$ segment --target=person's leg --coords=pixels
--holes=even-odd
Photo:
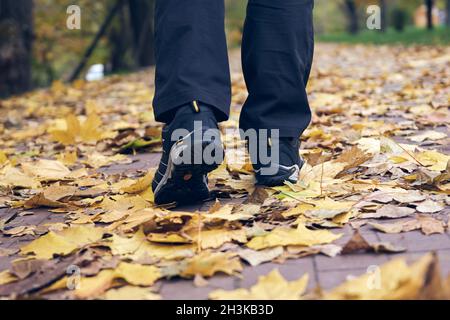
[[[244,105],[240,119],[240,125],[242,129],[280,129],[280,137],[289,137],[298,138],[310,123],[311,115],[305,88],[308,80],[312,62],[314,43],[312,10],[314,4],[313,0],[284,0],[280,1],[268,0],[249,0],[243,37],[242,56],[243,70],[249,93],[249,97]]]
[[[226,41],[224,26],[224,0],[156,0],[155,17],[155,44],[156,66],[154,107],[155,119],[162,122],[170,122],[175,114],[174,110],[193,101],[198,101],[213,107],[219,122],[228,118],[231,95],[231,90]]]
[[[224,0],[157,0],[155,14],[156,67],[154,108],[156,121],[166,122],[162,134],[163,154],[152,184],[156,204],[197,202],[209,197],[207,174],[216,168],[223,160],[223,149],[217,123],[228,118],[231,95],[231,89],[224,23]]]

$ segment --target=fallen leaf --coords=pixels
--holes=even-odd
[[[420,134],[409,137],[407,138],[415,142],[422,142],[426,140],[430,140],[433,141],[443,139],[448,137],[448,135],[446,133],[429,130]]]
[[[427,279],[429,278],[428,271],[433,264],[435,257],[429,253],[409,267],[403,259],[395,259],[356,278],[348,281],[331,290],[324,295],[324,299],[341,300],[397,300],[416,299],[421,296],[423,290],[427,285]]]
[[[24,172],[32,176],[37,177],[41,181],[52,181],[64,179],[70,175],[70,170],[63,164],[60,161],[43,159],[39,159],[36,163],[23,163],[22,168]]]
[[[400,207],[392,205],[384,205],[384,206],[377,210],[376,212],[372,213],[365,213],[360,215],[359,217],[364,219],[377,218],[401,218],[409,216],[415,213],[415,210],[411,208],[405,207]]]
[[[296,229],[285,227],[278,227],[271,231],[266,235],[254,237],[252,240],[247,243],[247,247],[257,250],[279,246],[296,245],[309,246],[330,243],[340,238],[343,234],[334,234],[326,230],[310,230],[300,223]]]
[[[180,275],[184,277],[192,277],[198,274],[203,276],[210,277],[217,273],[221,272],[230,275],[232,275],[238,272],[242,271],[242,266],[239,260],[234,253],[222,253],[220,252],[216,253],[208,251],[203,251],[187,261],[187,265],[182,271]]]
[[[66,255],[77,249],[87,244],[95,242],[101,239],[105,231],[103,229],[90,226],[75,226],[65,229],[60,232],[55,232],[51,231],[47,234],[22,247],[21,248],[21,255],[33,254],[38,259],[51,259],[55,254],[62,255]]]
[[[266,276],[259,276],[258,283],[249,289],[239,289],[231,291],[220,290],[216,290],[210,293],[209,298],[216,300],[300,300],[306,289],[308,281],[308,275],[305,275],[299,279],[291,282],[286,281],[276,268]]]
[[[97,298],[104,292],[112,286],[115,280],[121,279],[132,285],[139,286],[151,286],[162,276],[158,268],[154,266],[147,266],[123,262],[118,265],[118,267],[112,270],[108,269],[100,271],[99,274],[93,277],[82,277],[80,281],[79,286],[74,292],[75,296],[80,299]]]
[[[115,289],[110,289],[104,294],[103,299],[108,300],[160,300],[161,296],[152,292],[147,288],[140,287],[134,286],[128,286],[130,285]]]
[[[245,260],[247,262],[252,266],[256,266],[261,264],[262,263],[271,261],[279,256],[284,253],[283,247],[275,247],[273,248],[256,251],[251,249],[247,249],[239,250],[237,253],[241,259]]]
[[[443,210],[444,208],[444,206],[434,201],[430,200],[427,200],[417,205],[416,210],[422,213],[435,213]]]

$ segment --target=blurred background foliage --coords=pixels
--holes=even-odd
[[[65,80],[83,76],[89,66],[96,63],[103,64],[107,73],[117,73],[128,72],[153,64],[153,0],[0,0],[0,69],[4,71],[0,78],[0,97],[22,92],[37,87],[47,86],[56,80]],[[431,45],[446,45],[450,43],[449,20],[450,0],[315,0],[315,28],[318,41],[384,44],[400,43],[406,45],[414,44]],[[247,0],[225,0],[227,10],[226,27],[229,46],[233,48],[239,47]],[[382,8],[382,30],[370,30],[366,27],[367,7],[375,3]],[[66,27],[67,7],[74,4],[81,7],[81,30],[70,30]],[[105,25],[105,20],[119,2],[121,3],[103,33],[99,34],[99,30]],[[92,54],[86,54],[86,50],[93,45]],[[78,66],[80,73],[73,71]]]

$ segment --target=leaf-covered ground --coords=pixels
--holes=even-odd
[[[209,176],[210,186],[216,199],[199,206],[155,208],[149,186],[158,160],[161,125],[154,121],[151,108],[153,70],[111,78],[92,83],[76,82],[70,87],[57,82],[50,88],[0,102],[0,297],[10,298],[27,296],[51,298],[106,299],[151,299],[204,296],[213,299],[289,299],[310,298],[353,299],[436,298],[449,297],[450,245],[449,227],[450,155],[449,131],[450,117],[450,48],[343,46],[322,43],[317,49],[315,64],[309,89],[313,113],[313,123],[302,138],[302,155],[307,160],[299,183],[271,189],[254,188],[252,170],[235,130],[239,111],[246,94],[236,52],[232,52],[233,72],[233,94],[232,119],[222,125],[227,151],[226,162]],[[360,277],[345,277],[357,266]]]

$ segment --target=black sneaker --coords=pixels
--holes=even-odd
[[[252,162],[255,174],[257,185],[261,185],[269,187],[280,186],[286,181],[293,183],[297,183],[300,171],[305,161],[299,156],[300,142],[298,138],[280,138],[273,141],[269,138],[267,141],[267,154],[270,159],[272,153],[276,151],[275,145],[277,146],[279,151],[279,157],[277,162],[271,161],[265,161],[263,162],[255,151],[250,152]],[[253,150],[250,147],[249,150]]]
[[[172,203],[181,204],[195,203],[209,198],[207,174],[218,167],[223,160],[224,153],[216,118],[211,108],[195,101],[191,104],[186,105],[178,109],[172,121],[164,127],[162,132],[163,144],[163,154],[152,184],[154,195],[155,203],[159,205]],[[183,133],[176,130],[182,128]]]

